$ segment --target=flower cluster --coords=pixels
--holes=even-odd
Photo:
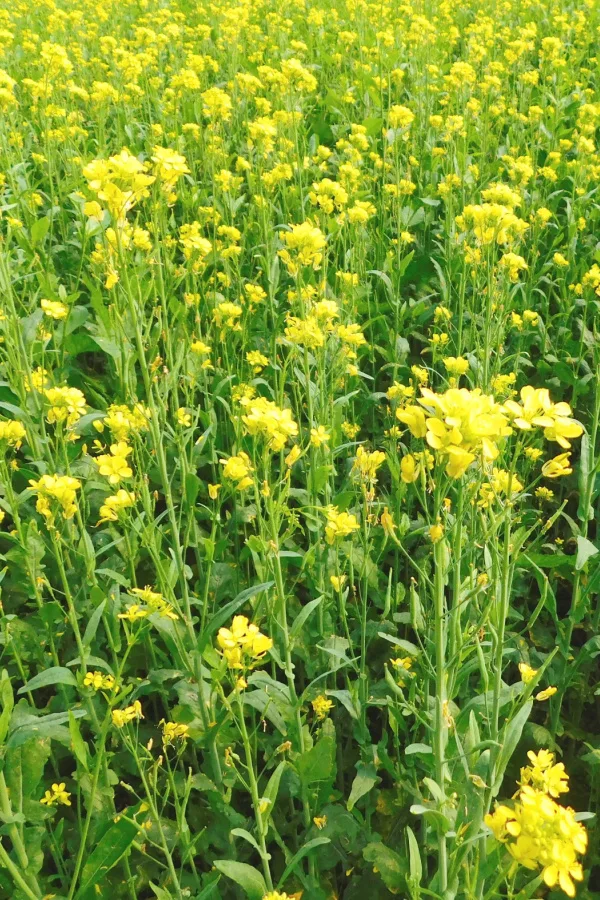
[[[571,898],[575,895],[574,881],[581,881],[583,877],[582,865],[577,858],[587,851],[587,834],[585,828],[577,821],[573,809],[560,806],[553,798],[568,790],[568,777],[562,763],[554,764],[554,754],[542,749],[537,755],[531,751],[528,755],[532,765],[521,769],[520,789],[512,806],[500,805],[484,819],[497,840],[505,844],[515,863],[531,870],[541,869],[544,883],[550,887],[557,885]]]
[[[282,450],[290,438],[295,437],[298,433],[298,427],[292,417],[291,410],[287,408],[281,409],[275,403],[259,396],[246,404],[247,413],[242,416],[242,420],[247,431],[250,435],[263,437],[267,442],[268,448],[274,452]]]
[[[259,627],[249,621],[243,614],[234,617],[230,628],[221,628],[218,633],[217,643],[230,669],[239,670],[249,669],[261,661],[273,645],[272,639],[260,632]]]
[[[112,710],[111,714],[113,723],[116,727],[121,728],[132,722],[137,721],[143,718],[142,709],[140,701],[136,700],[132,704],[121,710]]]
[[[75,515],[77,508],[76,498],[77,492],[81,487],[81,483],[78,479],[64,475],[43,475],[38,481],[30,480],[29,483],[32,490],[37,494],[36,509],[49,523],[53,520],[56,510],[60,511],[65,519],[71,519]]]

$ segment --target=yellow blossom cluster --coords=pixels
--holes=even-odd
[[[568,790],[568,777],[562,763],[554,764],[554,754],[542,749],[538,754],[528,753],[531,765],[521,770],[520,789],[512,806],[500,805],[484,819],[497,840],[505,844],[516,864],[532,870],[541,869],[543,880],[548,887],[559,886],[570,898],[575,895],[575,882],[583,879],[582,867],[578,857],[586,853],[587,847],[587,834],[585,828],[577,821],[573,809],[559,805],[553,798]]]
[[[263,659],[265,655],[273,645],[272,639],[260,632],[258,626],[249,622],[248,618],[242,615],[238,615],[233,618],[230,628],[220,628],[217,637],[217,643],[230,669],[243,670],[251,668]]]

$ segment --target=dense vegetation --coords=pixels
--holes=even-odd
[[[0,0],[0,897],[21,900],[238,900],[428,898],[600,897],[598,832],[600,556],[596,538],[600,463],[599,206],[599,7],[595,0],[420,0],[408,4],[385,0],[103,0]]]

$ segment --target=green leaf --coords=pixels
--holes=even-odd
[[[51,742],[49,738],[43,739],[32,739],[17,748],[7,748],[4,771],[7,784],[10,794],[13,813],[25,813],[27,819],[38,822],[41,810],[39,802],[40,790],[46,764],[51,754]]]
[[[352,696],[348,690],[337,690],[329,689],[325,691],[326,696],[330,696],[336,698],[345,708],[353,719],[358,719],[359,714]],[[360,705],[360,701],[355,701]]]
[[[150,881],[149,885],[153,891],[158,900],[173,900],[173,895],[169,892],[163,888],[151,882]]]
[[[331,726],[331,731],[323,735],[312,748],[302,754],[296,762],[297,770],[301,779],[305,785],[325,781],[333,777],[335,773],[335,759],[336,747],[333,726],[327,719],[323,726],[324,733],[327,723]]]
[[[94,611],[91,616],[85,630],[82,641],[84,648],[89,648],[95,636],[106,605],[106,598],[100,604]]]
[[[277,886],[278,889],[284,886],[286,880],[294,870],[298,863],[313,849],[317,847],[331,842],[330,838],[322,836],[321,837],[317,837],[309,841],[305,844],[297,851],[289,862],[281,877]]]
[[[508,721],[504,728],[500,738],[502,746],[495,765],[493,775],[492,796],[496,796],[500,789],[506,768],[512,756],[521,737],[523,730],[528,719],[533,705],[533,700],[529,699],[523,705],[512,719]]]
[[[34,247],[43,240],[48,232],[50,224],[48,217],[44,216],[33,223],[30,230],[31,242]]]
[[[128,850],[139,832],[139,826],[134,822],[122,816],[109,827],[91,852],[83,869],[80,887],[76,895],[76,900],[82,900],[87,891],[106,877],[107,873],[115,866]]]
[[[16,748],[33,738],[57,737],[60,733],[60,727],[69,721],[70,714],[77,718],[86,717],[86,712],[82,709],[75,709],[67,712],[51,714],[43,716],[35,716],[21,710],[18,721],[14,723],[8,738],[7,746]]]
[[[30,691],[56,684],[64,684],[72,686],[77,686],[77,681],[72,671],[64,667],[53,667],[38,674],[31,679],[22,687],[18,690],[17,694],[20,695]]]
[[[4,743],[10,724],[12,712],[14,705],[14,698],[11,683],[7,671],[3,669],[0,681],[0,701],[2,704],[2,712],[0,716],[0,747]]]
[[[577,553],[575,565],[575,569],[579,571],[584,568],[585,565],[588,560],[600,551],[588,540],[584,537],[578,535],[577,540]]]
[[[405,860],[397,853],[380,842],[370,842],[363,850],[364,859],[375,868],[389,890],[393,893],[398,893],[406,890],[407,865]]]
[[[414,887],[419,886],[422,878],[423,872],[422,864],[418,842],[412,829],[408,826],[405,827],[409,848],[409,867],[410,873],[409,880]]]
[[[290,635],[293,639],[300,633],[305,623],[315,609],[320,605],[324,598],[324,594],[306,604],[298,614],[293,623],[290,630]]]
[[[85,770],[88,771],[87,746],[82,738],[80,729],[77,721],[70,710],[69,712],[69,728],[71,740],[71,746],[76,758]]]
[[[194,472],[187,472],[185,479],[185,498],[187,503],[190,507],[194,505],[196,501],[202,482]]]
[[[262,856],[260,847],[257,842],[255,838],[245,829],[241,828],[235,828],[231,830],[231,835],[240,837],[247,841],[257,852],[257,853]]]
[[[225,859],[223,860],[214,860],[213,863],[216,869],[229,878],[241,886],[249,900],[261,900],[267,892],[266,884],[262,875],[257,869],[250,865],[232,860]]]
[[[371,764],[364,764],[360,762],[357,765],[357,773],[353,781],[349,798],[347,802],[347,808],[350,812],[354,807],[357,801],[368,793],[381,779],[377,776],[375,767]]]
[[[250,706],[259,711],[263,717],[269,720],[280,732],[284,737],[287,733],[287,726],[284,718],[271,697],[263,689],[258,689],[251,692],[245,692],[243,696],[244,705]]]
[[[405,747],[404,751],[405,755],[420,754],[431,754],[433,751],[431,746],[423,743],[414,743]]]
[[[279,789],[281,778],[287,765],[287,761],[281,761],[270,777],[267,786],[262,796],[270,801],[267,808],[264,813],[260,813],[263,824],[263,828],[269,820],[275,805]]]

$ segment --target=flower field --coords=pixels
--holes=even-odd
[[[594,0],[417,0],[413,4],[384,0],[43,0],[0,0],[0,900],[307,900],[600,898],[600,843],[595,821],[600,789],[600,556],[596,522],[600,489],[600,204],[600,5]]]

